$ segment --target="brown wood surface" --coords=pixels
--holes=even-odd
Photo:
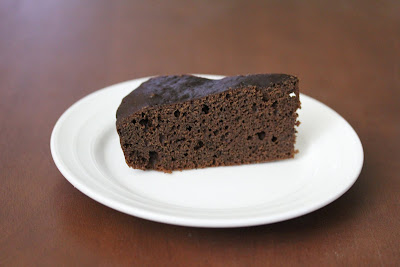
[[[331,1],[203,1],[90,1],[74,0],[54,1],[2,0],[0,6],[0,266],[56,265],[107,266],[117,265],[154,266],[290,266],[302,265],[327,266],[400,266],[400,258],[400,5],[400,1]],[[346,194],[333,203],[311,214],[277,224],[235,229],[207,229],[173,226],[148,221],[123,214],[101,205],[78,191],[60,174],[51,157],[49,143],[52,128],[63,111],[80,98],[96,90],[121,81],[157,74],[203,73],[228,75],[279,71],[300,76],[302,92],[324,102],[346,118],[358,133],[363,144],[365,155],[364,167],[358,181]]]

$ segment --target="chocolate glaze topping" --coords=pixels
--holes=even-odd
[[[133,113],[145,108],[150,107],[165,105],[201,98],[208,95],[217,94],[230,89],[240,88],[246,86],[255,86],[263,88],[267,88],[274,84],[283,84],[292,80],[298,80],[295,76],[284,74],[257,74],[253,75],[244,75],[228,77],[218,80],[213,80],[190,75],[182,75],[160,76],[150,79],[142,84],[123,99],[121,104],[117,111],[117,121],[121,120]]]

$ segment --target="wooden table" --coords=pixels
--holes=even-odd
[[[313,1],[306,3],[302,1],[261,1],[249,3],[245,1],[194,1],[188,4],[181,1],[82,1],[78,0],[52,1],[4,0],[0,7],[0,266],[110,265],[161,266],[293,266],[297,265],[332,266],[400,266],[400,30],[399,1],[380,2],[364,1],[357,3]],[[361,138],[365,154],[364,166],[358,181],[346,194],[333,203],[309,215],[276,224],[236,229],[204,229],[166,225],[129,216],[101,205],[78,191],[60,174],[51,157],[49,143],[52,128],[63,111],[80,98],[96,90],[121,81],[158,74],[203,73],[228,75],[263,72],[280,72],[296,74],[301,78],[301,90],[333,108],[350,122]]]

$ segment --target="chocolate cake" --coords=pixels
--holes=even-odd
[[[117,111],[116,127],[126,162],[130,167],[141,169],[150,169],[168,172],[177,170],[264,162],[295,157],[295,125],[298,125],[296,110],[300,107],[298,81],[295,76],[283,74],[257,74],[252,75],[227,77],[219,80],[212,80],[189,75],[173,76],[161,76],[149,79],[124,98]]]

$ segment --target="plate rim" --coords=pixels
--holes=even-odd
[[[57,135],[63,122],[67,119],[69,114],[78,106],[90,99],[94,98],[98,95],[115,87],[123,87],[124,84],[128,84],[134,82],[141,82],[155,76],[150,76],[130,80],[114,84],[95,91],[87,95],[75,102],[63,112],[57,121],[52,131],[50,141],[50,148],[52,157],[58,169],[67,181],[68,181],[77,189],[87,196],[100,203],[108,207],[126,214],[144,219],[167,224],[194,227],[220,228],[243,227],[274,223],[291,219],[308,214],[328,205],[342,196],[352,187],[357,180],[363,167],[364,159],[364,150],[360,139],[357,133],[351,125],[336,111],[327,105],[316,99],[302,93],[301,96],[306,97],[313,101],[315,101],[331,111],[338,117],[345,122],[354,135],[359,146],[359,164],[354,171],[355,175],[348,184],[331,197],[319,202],[315,205],[306,208],[282,212],[270,218],[272,216],[230,219],[212,218],[194,218],[169,215],[157,213],[136,207],[133,207],[125,203],[118,202],[117,200],[105,197],[95,190],[92,190],[80,181],[80,178],[75,176],[63,163],[57,149]],[[214,79],[225,77],[221,75],[193,74],[194,75]]]

